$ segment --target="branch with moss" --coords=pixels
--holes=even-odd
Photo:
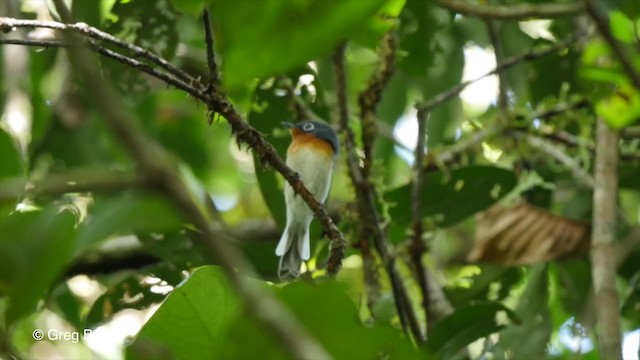
[[[341,130],[344,134],[344,140],[348,171],[355,190],[357,206],[362,230],[361,237],[373,242],[374,247],[381,257],[390,280],[397,310],[403,330],[410,329],[411,333],[417,341],[422,342],[424,337],[404,283],[398,273],[396,265],[396,258],[384,232],[381,219],[376,207],[376,194],[368,178],[364,177],[356,152],[355,137],[353,131],[349,125],[348,104],[346,89],[346,79],[344,59],[344,55],[346,44],[341,44],[335,52],[332,59],[335,73],[338,110],[338,120]]]
[[[205,246],[210,253],[217,258],[240,296],[245,299],[248,308],[255,317],[271,328],[293,357],[309,359],[321,358],[326,359],[331,358],[326,351],[304,328],[293,315],[272,296],[259,287],[251,284],[245,276],[254,273],[250,264],[240,252],[214,230],[206,217],[192,198],[186,186],[180,178],[170,157],[162,147],[152,141],[136,128],[135,124],[119,102],[114,89],[102,79],[97,71],[96,63],[83,48],[74,46],[72,51],[68,51],[70,59],[86,84],[86,88],[96,101],[95,105],[103,115],[112,133],[123,145],[138,164],[141,172],[145,173],[174,203],[203,235]],[[54,0],[57,9],[64,21],[71,22],[71,15],[62,0]],[[73,33],[64,33],[71,44],[80,44],[81,40]]]
[[[383,90],[391,79],[395,70],[396,52],[398,39],[395,31],[389,31],[383,38],[380,48],[380,61],[377,68],[369,79],[367,87],[361,93],[358,98],[358,102],[360,110],[360,117],[362,128],[362,139],[364,158],[364,163],[362,169],[363,177],[369,177],[373,163],[375,142],[378,132],[376,124],[376,109],[381,100]]]
[[[485,19],[506,20],[512,20],[517,21],[531,19],[544,19],[579,15],[583,8],[582,4],[578,2],[562,3],[528,4],[496,5],[483,4],[460,0],[434,0],[438,5],[452,11],[463,15],[477,17]]]

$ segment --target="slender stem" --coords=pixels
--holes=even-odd
[[[215,60],[215,55],[213,41],[213,35],[211,29],[209,12],[208,9],[205,9],[202,16],[205,35],[205,40],[207,51],[207,60],[209,72],[209,82],[208,87],[212,90],[217,86],[219,81],[218,76],[218,72]]]
[[[426,273],[422,258],[426,249],[423,239],[422,205],[423,201],[422,194],[422,189],[424,181],[424,173],[422,165],[425,157],[426,127],[427,128],[428,115],[419,109],[417,116],[418,128],[417,139],[417,143],[415,151],[415,159],[412,170],[412,225],[411,252],[410,254],[412,263],[417,276],[418,282],[422,295],[422,306],[424,311],[427,336],[431,333],[435,324],[431,315],[429,289]]]

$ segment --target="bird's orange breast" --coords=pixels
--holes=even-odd
[[[291,144],[288,149],[288,154],[290,155],[294,154],[302,148],[311,149],[325,155],[329,157],[333,156],[334,152],[332,147],[330,143],[323,139],[317,137],[312,134],[304,132],[298,129],[292,129],[291,132],[293,139]]]

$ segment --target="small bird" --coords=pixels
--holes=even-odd
[[[324,203],[328,195],[331,182],[333,169],[339,149],[338,137],[333,129],[327,124],[317,121],[305,121],[295,124],[283,122],[282,125],[291,129],[292,141],[287,152],[286,164],[294,171],[298,173],[302,182],[320,203]],[[309,227],[313,217],[313,213],[303,199],[295,193],[289,183],[285,183],[284,196],[285,194],[287,224],[275,252],[280,258],[278,273],[279,278],[284,279],[296,278],[299,274],[302,261],[310,259],[310,248]]]

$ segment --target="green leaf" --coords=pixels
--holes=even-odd
[[[496,316],[503,310],[511,321],[517,323],[520,321],[518,317],[513,311],[501,303],[497,302],[477,302],[458,309],[453,313],[439,322],[430,336],[427,345],[439,358],[446,359],[451,358],[460,349],[476,340],[490,335],[504,328],[504,325],[499,325]]]
[[[634,25],[632,21],[622,12],[618,10],[609,12],[609,22],[612,34],[618,40],[629,44],[633,44],[636,38],[636,34],[634,34]]]
[[[448,174],[440,171],[426,174],[422,191],[422,205],[423,216],[431,216],[437,226],[448,227],[492,205],[509,192],[515,187],[517,180],[513,172],[500,168],[488,166],[472,166],[451,170]],[[386,193],[385,198],[395,206],[389,212],[395,226],[405,227],[411,218],[411,183]]]
[[[9,324],[33,311],[38,301],[44,294],[46,289],[59,277],[74,251],[76,217],[69,211],[61,211],[55,207],[50,207],[42,211],[24,212],[15,212],[9,215],[1,215],[0,220],[0,274],[0,294],[9,296],[10,302],[6,318]]]
[[[335,359],[374,359],[378,358],[401,359],[430,358],[425,354],[418,354],[407,339],[403,337],[400,331],[387,326],[377,325],[366,327],[358,319],[358,309],[346,294],[344,284],[329,282],[318,284],[312,284],[297,282],[284,287],[277,294],[281,301],[289,308],[305,327],[326,349]],[[222,359],[272,359],[285,358],[288,353],[284,351],[279,340],[273,336],[273,332],[259,325],[252,319],[244,317],[234,326],[226,343]]]
[[[213,359],[225,347],[224,336],[230,325],[241,313],[241,303],[236,294],[231,288],[223,272],[220,268],[212,266],[205,266],[195,270],[187,280],[173,290],[162,305],[142,328],[132,345],[127,351],[127,359],[149,358],[148,348],[157,346],[163,350],[162,354],[171,354],[172,358],[179,359]],[[152,354],[156,357],[159,353],[155,350]]]
[[[630,85],[626,84],[620,87],[609,97],[601,100],[596,103],[596,113],[600,116],[614,129],[619,129],[632,124],[640,119],[640,92]]]
[[[379,11],[385,0],[372,0],[368,1],[354,0],[330,1],[296,0],[279,0],[245,1],[227,0],[212,2],[213,25],[217,36],[217,41],[223,61],[224,85],[228,91],[244,87],[251,79],[278,74],[287,71],[331,52],[338,43],[345,40],[367,20]]]
[[[164,232],[178,229],[183,225],[184,219],[174,206],[164,197],[158,194],[133,192],[106,199],[97,199],[96,204],[90,211],[90,216],[83,224],[78,236],[78,245],[83,247],[98,241],[103,240],[113,235],[125,235],[137,232],[147,233],[152,232]]]

